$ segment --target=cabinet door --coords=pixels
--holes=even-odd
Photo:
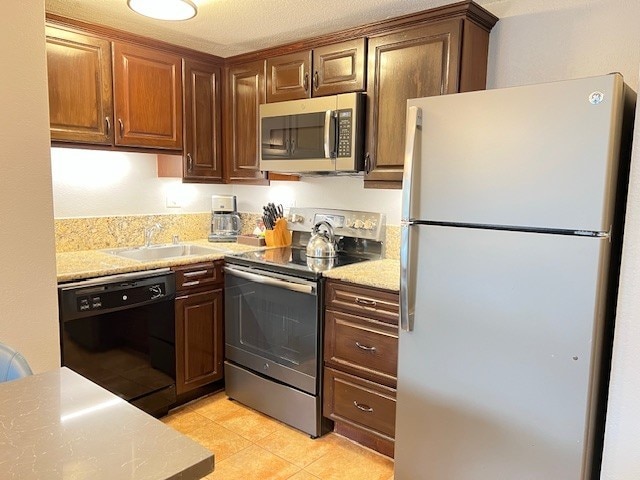
[[[221,104],[220,81],[221,71],[220,67],[197,61],[184,60],[184,104],[185,108],[184,129],[184,137],[183,180],[190,181],[222,182],[221,146]]]
[[[61,141],[103,144],[113,144],[111,50],[110,41],[53,27],[46,26],[46,41],[51,137],[53,141]]]
[[[176,320],[176,392],[181,394],[223,378],[223,289],[216,290],[190,294],[177,297],[175,302]]]
[[[458,92],[458,87],[462,20],[457,19],[411,29],[370,39],[368,46],[368,119],[365,185],[400,188],[402,183],[406,112],[406,99]]]
[[[280,56],[267,59],[266,64],[266,69],[267,73],[266,80],[267,89],[266,100],[268,103],[287,100],[301,99],[311,97],[311,91],[310,85],[311,57],[311,51],[305,51]]]
[[[118,145],[174,149],[182,149],[182,66],[180,57],[151,49],[123,43],[114,43],[114,77],[116,129],[115,142]]]
[[[264,60],[230,67],[228,71],[226,90],[225,141],[224,176],[226,183],[235,183],[268,184],[267,180],[259,167],[259,105],[265,102],[265,87]]]
[[[360,91],[364,91],[366,87],[366,42],[365,38],[360,38],[313,49],[313,74],[312,78],[313,96],[318,96]]]

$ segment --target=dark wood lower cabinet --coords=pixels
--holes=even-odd
[[[336,422],[336,431],[364,445],[388,456],[394,457],[395,415],[396,390],[356,376],[348,374],[329,368],[324,369],[324,390],[323,415]]]
[[[207,263],[181,267],[175,267],[178,291],[175,303],[176,327],[176,393],[180,395],[204,386],[223,378],[224,343],[223,290],[221,269],[223,262]]]
[[[324,372],[323,387],[323,415],[335,422],[335,431],[357,442],[391,457],[394,453],[396,386],[397,382],[398,326],[399,298],[397,293],[330,280],[326,283],[325,298]]]

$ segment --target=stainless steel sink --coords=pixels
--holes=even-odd
[[[212,248],[196,245],[184,244],[172,245],[162,245],[146,247],[128,247],[117,249],[105,250],[105,253],[130,259],[140,261],[151,261],[179,257],[203,255],[224,254],[229,252],[225,250],[216,248]]]

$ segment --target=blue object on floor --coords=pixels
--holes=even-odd
[[[5,345],[0,342],[0,382],[5,382],[21,378],[30,375],[33,373],[26,360],[20,353]]]

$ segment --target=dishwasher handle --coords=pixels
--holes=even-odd
[[[292,291],[313,295],[316,295],[316,286],[308,283],[300,283],[253,272],[250,272],[233,267],[225,266],[224,269],[225,273],[258,283],[285,289]]]

